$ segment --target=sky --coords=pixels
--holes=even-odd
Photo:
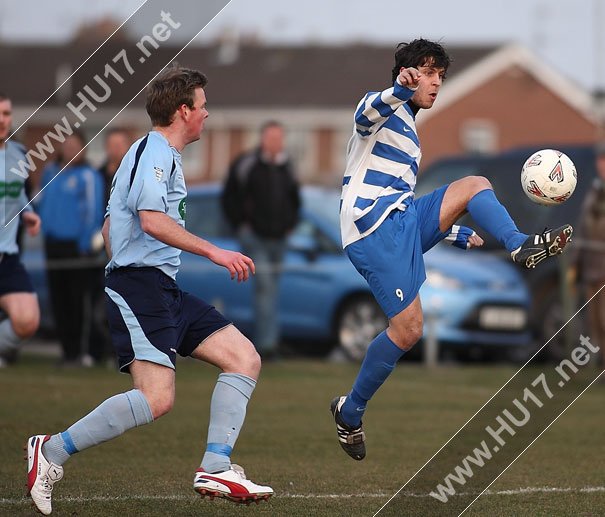
[[[226,30],[242,35],[256,35],[262,42],[299,45],[308,43],[345,44],[352,41],[393,45],[419,36],[439,40],[445,44],[489,44],[511,42],[521,43],[554,68],[583,87],[591,90],[605,88],[605,0],[433,0],[426,2],[407,2],[403,0],[305,0],[301,2],[278,0],[231,0],[216,18],[204,28],[193,44],[208,42]],[[108,15],[123,22],[144,0],[104,0],[100,2],[88,2],[84,0],[0,0],[0,42],[19,43],[30,42],[56,44],[67,41],[80,25]],[[199,10],[200,0],[166,0],[167,9],[176,3],[190,5]],[[181,34],[183,44],[196,34]],[[137,24],[136,14],[132,21]]]

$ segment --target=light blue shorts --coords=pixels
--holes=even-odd
[[[413,302],[426,278],[423,254],[448,235],[439,230],[439,214],[444,195],[448,185],[444,186],[413,201],[405,211],[393,210],[378,228],[369,235],[351,244],[344,249],[347,255],[360,274],[366,279],[375,298],[389,319],[401,312]]]

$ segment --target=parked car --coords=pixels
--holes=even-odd
[[[537,233],[547,227],[552,228],[568,223],[576,225],[583,200],[596,174],[594,149],[591,145],[579,146],[551,144],[520,148],[492,156],[458,156],[442,159],[434,163],[419,175],[416,191],[418,196],[425,194],[442,185],[470,175],[482,175],[490,180],[499,199],[508,210],[520,229],[527,233]],[[568,294],[562,295],[565,285],[560,279],[564,278],[568,253],[555,260],[545,261],[533,270],[522,270],[532,296],[530,319],[537,344],[543,345],[558,331],[572,314],[573,305]],[[526,159],[537,150],[546,148],[558,149],[568,155],[575,164],[578,175],[577,187],[571,198],[561,205],[550,207],[535,204],[523,193],[520,182],[521,169]],[[490,236],[481,231],[479,225],[468,215],[461,219],[461,224],[476,228],[486,241],[481,251],[496,253],[508,258],[508,253]],[[558,360],[565,356],[566,334],[562,331],[545,347],[546,357]]]
[[[279,302],[279,320],[283,339],[306,352],[325,355],[338,343],[350,359],[360,360],[372,338],[387,326],[386,319],[370,292],[365,280],[359,275],[342,251],[338,221],[339,192],[306,186],[303,190],[303,205],[301,221],[289,239],[280,285]],[[528,327],[529,294],[517,270],[510,264],[496,257],[459,250],[443,245],[435,248],[426,254],[427,280],[420,293],[427,316],[427,325],[441,343],[461,352],[466,352],[472,348],[516,350],[531,347],[531,336]],[[182,289],[201,297],[218,308],[246,334],[251,334],[253,329],[253,280],[240,284],[231,280],[227,271],[199,257],[184,252],[177,280]],[[187,228],[223,248],[239,251],[239,245],[220,208],[220,185],[191,186],[187,200]],[[40,253],[29,246],[23,257],[29,270],[40,267]],[[43,275],[35,273],[33,277],[43,306],[47,303]]]

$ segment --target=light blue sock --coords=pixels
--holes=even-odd
[[[391,373],[397,362],[405,352],[397,346],[388,336],[385,330],[376,337],[369,346],[352,390],[347,397],[341,409],[341,415],[345,423],[353,427],[358,427],[366,408],[366,404]]]
[[[518,248],[529,236],[520,232],[504,206],[498,201],[493,190],[487,189],[476,194],[467,204],[467,209],[473,218],[482,229],[490,234],[495,238],[510,252]]]
[[[104,442],[119,436],[129,429],[149,423],[153,421],[152,413],[146,398],[140,390],[134,389],[128,392],[116,395],[106,400],[90,413],[63,432],[52,436],[43,446],[42,452],[48,460],[60,466],[72,455],[87,448]]]
[[[18,337],[14,331],[12,324],[9,317],[0,323],[0,353],[4,353],[12,351],[18,348],[21,338]]]
[[[205,471],[211,473],[223,472],[231,467],[230,455],[237,439],[245,418],[247,404],[256,385],[256,380],[241,374],[224,373],[220,374],[211,399],[210,419],[206,450],[200,466]]]

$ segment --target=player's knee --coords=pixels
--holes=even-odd
[[[144,393],[154,419],[155,420],[166,414],[171,411],[174,404],[174,394],[170,393],[160,393],[146,394]]]
[[[254,346],[250,342],[250,345],[245,347],[245,351],[240,359],[241,360],[240,367],[242,373],[254,379],[257,379],[260,373],[261,367],[261,358]]]
[[[242,335],[240,335],[240,339],[232,344],[224,353],[229,354],[224,357],[224,362],[223,371],[242,374],[254,379],[258,378],[261,368],[261,359],[252,342]]]
[[[11,321],[12,326],[15,333],[20,339],[25,339],[29,338],[33,336],[37,330],[39,325],[39,316],[35,314],[31,314],[29,315],[23,315]]]
[[[471,197],[480,192],[487,189],[493,189],[491,182],[487,178],[483,176],[470,176],[465,179],[470,197]]]
[[[389,336],[396,345],[403,350],[408,351],[422,338],[422,321],[407,324],[406,327],[398,329],[391,327],[389,331]]]
[[[408,351],[421,339],[422,335],[422,326],[418,327],[413,327],[408,330],[407,337],[405,341],[401,347],[402,349]]]

